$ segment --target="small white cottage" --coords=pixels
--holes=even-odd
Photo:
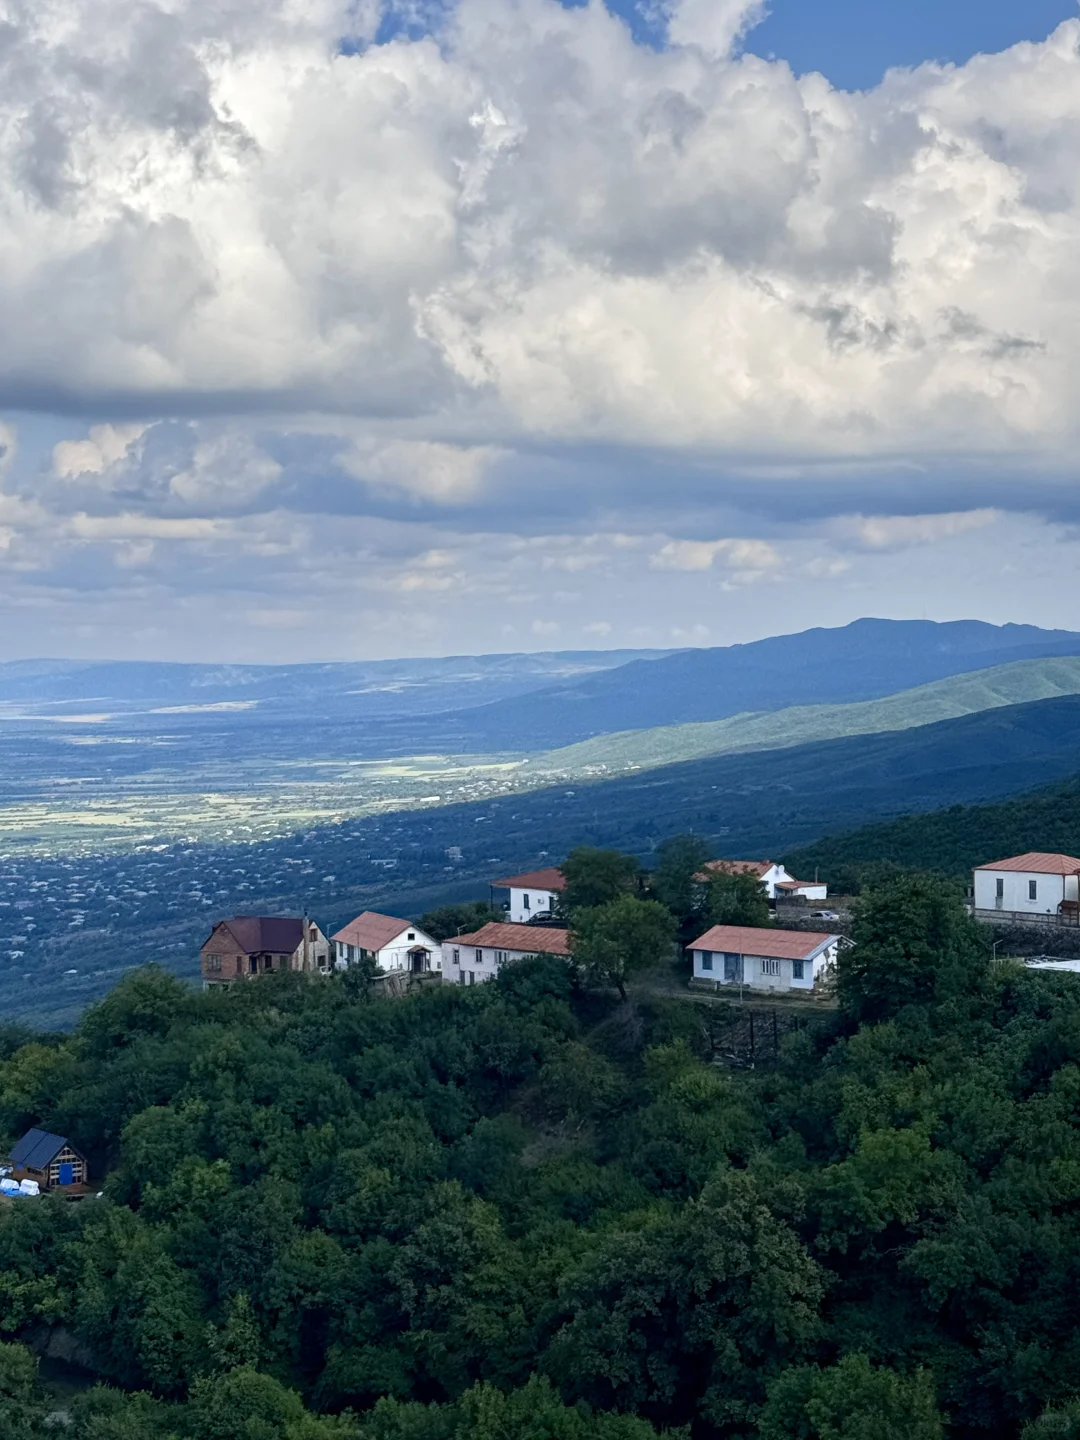
[[[560,896],[565,889],[566,882],[562,873],[556,866],[501,879],[491,882],[492,889],[509,889],[509,901],[507,907],[507,916],[510,923],[524,924],[538,917],[547,917],[554,913]]]
[[[1047,918],[1075,917],[1079,902],[1078,881],[1080,874],[1080,859],[1069,855],[1045,852],[1029,852],[976,868],[974,872],[974,908],[976,913],[1016,915],[1020,917]]]
[[[783,865],[770,861],[754,861],[719,859],[708,863],[699,879],[707,880],[711,874],[723,873],[734,874],[750,874],[758,879],[770,900],[775,900],[779,894],[790,897],[799,896],[808,900],[825,900],[828,894],[827,884],[799,881],[790,876]]]
[[[366,960],[374,960],[381,971],[438,972],[441,968],[441,951],[438,943],[411,921],[374,912],[364,912],[330,937],[335,948],[335,968],[343,969]]]
[[[534,926],[508,923],[490,922],[475,933],[458,936],[444,942],[442,948],[442,983],[473,985],[494,979],[503,965],[533,955],[552,955],[567,960],[570,956],[568,931],[554,926]]]
[[[843,937],[828,934],[739,926],[715,926],[692,943],[693,981],[699,988],[741,986],[758,991],[812,991],[815,985],[835,963]]]

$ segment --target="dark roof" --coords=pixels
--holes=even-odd
[[[239,949],[246,955],[268,952],[290,954],[296,951],[304,940],[304,921],[299,917],[235,916],[218,924],[207,943],[212,941],[216,932],[223,927],[227,929]]]
[[[564,956],[570,956],[568,931],[560,928],[513,923],[489,922],[476,932],[451,938],[444,942],[444,946],[488,947],[515,951],[526,954],[542,954]]]
[[[9,1159],[13,1166],[38,1170],[46,1168],[69,1143],[66,1138],[51,1133],[38,1128],[31,1128],[11,1149]]]
[[[552,892],[560,892],[566,889],[566,882],[562,872],[557,866],[495,880],[490,883],[496,888],[516,888],[546,890]]]

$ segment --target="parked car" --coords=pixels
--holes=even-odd
[[[809,918],[818,920],[835,921],[839,920],[840,916],[838,912],[830,910],[815,910],[810,912]]]

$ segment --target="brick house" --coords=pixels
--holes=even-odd
[[[330,973],[330,943],[315,922],[305,918],[287,917],[236,916],[217,923],[201,950],[201,971],[205,987],[252,979],[264,974],[281,971]]]

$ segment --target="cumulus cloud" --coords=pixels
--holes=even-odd
[[[59,442],[52,450],[53,470],[58,477],[67,478],[84,475],[99,475],[128,457],[132,447],[146,431],[146,425],[117,426],[105,424],[92,427],[84,440]]]
[[[496,446],[463,446],[427,441],[399,440],[381,445],[356,444],[339,457],[339,464],[350,474],[375,486],[401,490],[415,497],[451,505],[474,499],[481,491],[489,471],[506,453]]]
[[[841,517],[831,527],[832,533],[840,540],[872,551],[901,549],[931,544],[993,525],[1001,518],[1001,512],[991,507],[966,511],[937,514],[861,516]]]
[[[460,0],[438,38],[341,47],[348,30],[371,31],[345,4],[149,3],[138,11],[97,0],[10,0],[0,78],[0,167],[8,200],[0,214],[0,395],[57,404],[106,395],[149,406],[295,402],[362,413],[447,412],[474,393],[496,403],[491,425],[535,434],[667,446],[866,456],[895,451],[1074,446],[1079,187],[1072,158],[1080,131],[1080,22],[1066,22],[1047,43],[889,77],[877,91],[853,96],[730,48],[761,7],[738,0],[679,0],[670,8],[668,49],[635,45],[623,23],[599,6],[565,10],[551,0]],[[399,464],[454,494],[461,483],[432,456]]]
[[[324,549],[349,544],[404,597],[457,597],[462,567],[415,558],[455,546],[431,516],[463,536],[488,525],[502,536],[504,564],[482,578],[505,602],[540,607],[523,575],[531,567],[571,573],[597,588],[624,569],[676,587],[702,575],[712,590],[795,573],[826,581],[845,573],[836,555],[791,557],[782,519],[810,515],[828,550],[877,555],[988,529],[999,510],[1064,504],[1080,449],[1080,171],[1080,21],[1065,22],[1048,40],[954,66],[891,73],[876,90],[852,95],[739,50],[764,8],[757,0],[657,0],[667,43],[646,47],[601,4],[565,8],[553,0],[467,0],[391,7],[415,37],[380,42],[381,0],[145,0],[0,0],[0,408],[65,416],[35,469],[11,427],[0,430],[0,514],[6,567],[43,570],[68,547],[102,547],[109,571],[156,567],[161,585],[207,584],[195,557],[227,532],[279,559],[274,583],[307,593]],[[378,553],[379,517],[411,516],[415,538],[389,558]]]
[[[783,558],[774,546],[763,540],[751,539],[721,539],[709,542],[686,540],[670,540],[651,557],[650,564],[653,569],[683,571],[702,571],[711,569],[716,559],[720,556],[732,570],[747,575],[761,575],[780,569],[783,564]]]

